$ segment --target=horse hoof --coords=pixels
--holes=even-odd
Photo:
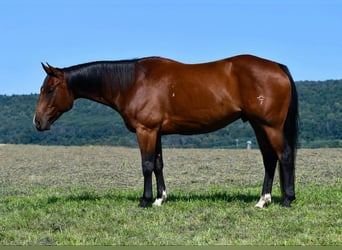
[[[297,198],[294,196],[288,196],[287,198],[286,196],[282,204],[283,207],[291,207],[291,202],[295,200]]]
[[[265,204],[266,205],[267,205],[271,203],[271,194],[266,194],[261,196],[259,201],[258,202],[255,206],[255,208],[263,208]]]
[[[151,200],[148,200],[144,198],[141,198],[139,205],[139,207],[146,208],[150,206],[151,204]]]
[[[291,201],[287,199],[283,201],[282,206],[283,207],[290,208],[291,207],[291,203],[290,205]]]

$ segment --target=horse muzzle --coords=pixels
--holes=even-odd
[[[41,131],[50,130],[51,126],[51,124],[48,118],[46,117],[41,118],[41,117],[34,115],[33,120],[33,124],[38,131]]]

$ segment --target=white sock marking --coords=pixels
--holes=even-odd
[[[257,208],[263,208],[265,204],[267,204],[271,203],[271,194],[268,193],[268,194],[263,195],[255,206]]]
[[[165,189],[162,194],[162,197],[161,198],[157,198],[153,204],[155,206],[161,206],[164,201],[166,200],[167,196]]]

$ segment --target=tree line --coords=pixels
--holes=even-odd
[[[110,108],[97,103],[82,99],[76,100],[73,109],[66,113],[53,125],[51,130],[42,133],[35,130],[32,121],[34,112],[38,97],[38,93],[28,95],[14,95],[10,96],[0,95],[0,143],[5,144],[73,145],[104,145],[137,147],[136,135],[127,130],[119,114]],[[299,147],[306,148],[331,147],[342,147],[342,80],[329,80],[325,81],[304,81],[296,82],[299,100],[300,126]],[[252,148],[258,145],[253,131],[249,124],[239,120],[216,132],[207,134],[190,136],[170,135],[163,137],[163,145],[167,147],[191,147],[214,148],[246,148],[247,141],[252,141]]]

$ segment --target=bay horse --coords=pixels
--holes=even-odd
[[[216,61],[197,64],[186,64],[160,57],[151,57],[129,60],[92,62],[64,68],[58,68],[41,63],[47,75],[42,85],[33,121],[36,129],[40,131],[49,130],[51,125],[65,112],[71,109],[76,98],[85,98],[109,106],[119,113],[130,131],[136,133],[141,155],[144,189],[139,205],[145,207],[152,203],[152,172],[156,176],[157,195],[154,205],[161,205],[167,196],[163,173],[163,164],[161,136],[167,134],[180,134],[185,135],[207,133],[220,129],[238,119],[249,122],[254,130],[262,154],[265,172],[261,196],[256,206],[260,208],[271,202],[271,193],[276,166],[279,160],[280,183],[282,195],[282,205],[288,208],[295,197],[295,162],[298,126],[298,99],[295,85],[287,66],[251,55],[241,55]]]

